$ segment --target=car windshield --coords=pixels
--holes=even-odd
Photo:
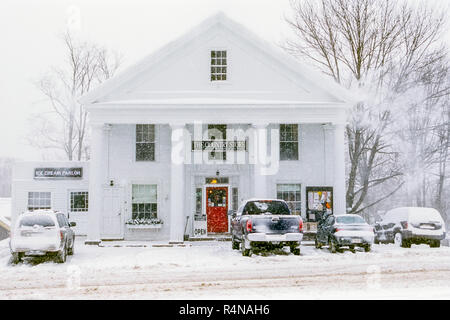
[[[26,216],[21,218],[19,227],[25,226],[28,227],[32,227],[36,225],[44,227],[51,227],[55,226],[55,224],[53,220],[50,216],[41,215],[37,215],[33,216],[29,215],[31,216]]]
[[[336,218],[336,222],[342,224],[356,224],[365,223],[364,219],[361,217],[357,215],[348,215],[344,216],[340,216]]]
[[[251,201],[247,203],[244,210],[244,214],[249,215],[267,214],[282,215],[290,215],[289,209],[286,203],[281,201],[265,200],[259,200],[257,201]]]

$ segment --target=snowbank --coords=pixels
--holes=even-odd
[[[77,299],[267,299],[323,299],[330,298],[355,299],[378,298],[384,299],[411,298],[425,299],[430,298],[450,298],[450,247],[432,248],[426,245],[414,246],[409,249],[388,245],[374,245],[372,252],[366,253],[362,251],[331,254],[327,248],[317,249],[312,246],[303,246],[301,256],[295,256],[286,251],[280,251],[275,254],[256,254],[251,257],[243,257],[240,252],[231,249],[231,243],[210,241],[186,243],[186,247],[138,247],[107,247],[85,246],[79,238],[73,256],[69,256],[66,264],[57,264],[50,260],[38,261],[29,260],[18,265],[9,265],[9,255],[0,253],[0,299],[32,298],[51,299],[55,297]],[[68,288],[67,280],[79,281],[79,287],[75,290]],[[4,248],[7,243],[2,241],[0,245]]]

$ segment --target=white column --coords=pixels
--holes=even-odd
[[[103,187],[106,177],[105,149],[106,137],[106,132],[104,124],[91,124],[91,155],[89,169],[89,205],[88,222],[87,239],[85,240],[85,244],[90,244],[97,245],[101,242],[100,237],[100,233],[103,202]]]
[[[346,194],[345,171],[345,124],[334,124],[334,171],[333,194],[333,212],[336,214],[341,214],[346,213]]]
[[[185,153],[184,124],[170,124],[172,130],[171,135],[171,167],[170,190],[170,243],[178,243],[183,242],[184,234],[185,214],[184,210],[185,188],[185,175],[184,171]]]
[[[260,124],[253,124],[252,126],[254,131],[253,138],[252,147],[254,166],[254,181],[253,196],[256,198],[265,198],[268,196],[267,187],[267,176],[265,172],[265,168],[267,161],[268,156],[267,139],[267,123]]]

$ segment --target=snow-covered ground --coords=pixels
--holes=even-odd
[[[231,243],[219,241],[187,242],[185,246],[164,247],[144,246],[136,242],[133,247],[115,247],[113,243],[107,247],[85,246],[80,238],[76,244],[75,255],[68,258],[67,264],[58,264],[48,260],[33,259],[17,265],[9,264],[8,240],[0,242],[0,299],[7,299],[171,299],[363,299],[450,299],[450,247],[430,248],[426,245],[414,246],[410,249],[398,248],[391,245],[375,245],[371,253],[346,251],[332,255],[327,248],[316,249],[312,246],[303,246],[301,257],[281,251],[276,254],[258,255],[243,257],[240,252],[231,250]]]

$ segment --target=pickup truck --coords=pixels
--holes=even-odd
[[[303,221],[301,217],[297,215],[292,215],[286,202],[282,200],[274,199],[249,199],[244,201],[237,211],[238,212],[228,211],[231,216],[231,226],[232,248],[236,250],[241,250],[243,256],[251,256],[253,249],[262,249],[281,248],[288,245],[292,254],[300,255],[300,246],[303,236]]]

